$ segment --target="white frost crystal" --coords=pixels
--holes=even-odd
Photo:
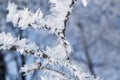
[[[61,59],[66,58],[67,55],[66,54],[65,48],[61,45],[57,45],[57,46],[50,48],[52,47],[47,47],[46,49],[46,53],[50,56],[52,57]]]
[[[13,4],[15,3],[10,3],[9,1],[7,9],[9,12],[7,15],[7,22],[12,22],[15,28],[17,26],[21,28],[21,29],[25,29],[29,27],[31,27],[36,28],[33,26],[31,26],[35,24],[35,22],[40,20],[40,22],[43,16],[42,11],[41,13],[40,9],[37,10],[35,14],[34,14],[27,9],[29,8],[25,8],[22,10],[17,10],[17,5]]]
[[[0,33],[0,49],[9,49],[13,48],[18,51],[25,54],[27,50],[27,52],[34,51],[32,52],[37,52],[38,48],[36,44],[31,42],[27,39],[23,39],[19,40],[18,38],[14,38],[10,33],[1,32],[3,33]],[[39,54],[41,54],[40,51]]]
[[[6,49],[10,48],[13,43],[14,45],[15,40],[16,41],[15,37],[14,39],[10,33],[5,34],[5,32],[2,32],[0,35],[0,50],[1,48]]]

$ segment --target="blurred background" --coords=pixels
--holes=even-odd
[[[80,1],[82,0],[77,0],[77,2],[75,3],[73,11],[67,23],[66,36],[67,40],[69,41],[73,48],[73,54],[71,54],[71,59],[75,60],[76,61],[81,65],[83,69],[86,68],[93,74],[103,78],[105,80],[120,80],[120,29],[120,0],[88,0],[88,5],[85,9]],[[40,76],[38,71],[35,72],[26,76],[22,76],[22,73],[19,72],[20,68],[21,67],[25,64],[28,64],[34,62],[35,57],[33,56],[22,56],[21,54],[14,51],[2,50],[0,50],[0,80],[39,80]],[[46,31],[42,29],[37,31],[31,29],[27,29],[22,31],[17,28],[13,27],[12,23],[7,23],[6,20],[6,16],[8,12],[6,9],[7,8],[8,0],[0,0],[0,32],[6,31],[4,32],[8,33],[9,32],[15,37],[21,36],[21,38],[28,38],[32,41],[34,41],[39,45],[41,49],[43,49],[47,46],[52,46],[56,44],[57,36],[54,34],[50,34]],[[31,11],[35,12],[38,8],[42,8],[41,9],[45,15],[49,14],[50,4],[47,0],[9,0],[14,3],[17,4],[19,9],[23,9],[24,7],[28,7],[30,11]]]

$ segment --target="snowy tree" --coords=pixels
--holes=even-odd
[[[72,0],[49,0],[50,4],[51,4],[50,13],[51,14],[45,15],[44,15],[40,8],[35,13],[31,11],[27,8],[21,9],[17,9],[17,5],[9,1],[7,9],[8,11],[7,17],[7,22],[11,22],[14,26],[14,27],[18,27],[20,30],[24,30],[28,28],[36,30],[44,29],[51,33],[55,34],[57,36],[57,40],[59,43],[59,44],[52,47],[47,46],[45,49],[41,49],[36,43],[31,41],[28,39],[24,38],[20,38],[20,34],[17,38],[13,37],[11,33],[6,33],[4,32],[0,33],[0,49],[3,50],[14,50],[19,52],[23,55],[33,55],[37,58],[33,64],[25,65],[22,67],[21,68],[20,72],[24,72],[25,74],[32,73],[37,70],[40,70],[40,80],[100,80],[100,78],[97,78],[89,73],[90,72],[84,72],[80,67],[77,62],[74,61],[69,57],[72,52],[72,48],[70,44],[67,40],[65,36],[66,25],[67,21],[68,20],[73,8],[73,5],[78,1]],[[82,0],[82,2],[85,8],[87,5],[87,0]]]

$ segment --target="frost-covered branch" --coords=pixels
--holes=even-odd
[[[24,39],[19,40],[19,38],[15,38],[9,33],[2,32],[1,34],[0,32],[0,49],[2,49],[15,50],[21,53],[22,54],[32,54],[38,56],[45,57],[49,58],[48,57],[46,54],[39,50],[38,46],[34,43],[29,41],[29,40],[24,38]]]
[[[21,29],[25,29],[31,27],[35,29],[45,28],[49,30],[51,32],[55,33],[62,32],[65,26],[64,26],[66,22],[65,20],[67,20],[68,16],[67,16],[70,11],[71,13],[71,8],[72,10],[71,6],[73,5],[74,0],[49,0],[51,4],[51,6],[50,10],[51,14],[47,15],[44,17],[43,18],[43,14],[41,10],[39,9],[35,12],[37,13],[34,13],[28,10],[28,8],[24,8],[23,10],[17,10],[17,5],[16,5],[13,3],[9,2],[8,5],[7,9],[9,13],[8,12],[7,18],[7,22],[12,22],[15,27],[17,27],[17,26],[21,28]]]
[[[41,10],[39,9],[35,12],[37,13],[32,13],[32,12],[27,9],[29,8],[24,8],[24,10],[17,10],[17,5],[14,4],[9,2],[7,10],[9,11],[8,15],[7,16],[7,22],[12,22],[15,27],[17,26],[21,28],[21,29],[25,29],[29,27],[31,27],[35,29],[43,28],[47,29],[51,32],[56,34],[59,38],[60,43],[62,44],[64,49],[66,49],[63,51],[66,51],[67,59],[68,57],[71,52],[70,47],[71,47],[68,42],[67,42],[65,38],[65,34],[66,24],[72,9],[73,3],[74,5],[74,0],[50,0],[51,6],[51,10],[50,8],[51,14],[49,15],[45,15],[47,16],[43,17],[43,14]],[[15,17],[12,17],[13,16]]]
[[[51,4],[51,6],[50,10],[51,14],[47,15],[44,18],[43,15],[44,15],[40,9],[37,10],[36,13],[32,13],[34,12],[28,10],[28,8],[24,8],[23,10],[17,10],[17,5],[13,3],[9,2],[8,5],[7,9],[9,13],[8,12],[7,18],[7,22],[12,22],[14,26],[14,27],[18,27],[17,26],[22,29],[25,29],[31,27],[35,29],[37,29],[44,28],[49,30],[50,32],[55,33],[58,35],[59,32],[62,32],[64,35],[64,32],[66,24],[67,21],[71,12],[73,4],[75,3],[75,0],[49,0]],[[87,6],[85,5],[87,5],[87,1],[86,0],[82,0],[83,5]]]
[[[35,70],[40,70],[41,74],[40,73],[41,80],[97,80],[99,79],[95,78],[88,73],[83,72],[77,63],[74,62],[69,59],[69,56],[72,51],[72,49],[68,41],[66,40],[65,35],[66,25],[72,10],[72,8],[75,2],[75,0],[49,0],[49,1],[51,5],[50,11],[51,13],[47,15],[43,16],[44,15],[40,9],[39,9],[34,13],[27,8],[25,8],[22,10],[18,10],[16,5],[13,3],[9,2],[8,5],[7,9],[9,13],[7,15],[7,22],[9,22],[13,23],[14,27],[18,27],[21,29],[33,28],[38,30],[38,29],[42,28],[46,29],[50,32],[56,34],[60,43],[58,45],[51,47],[46,46],[45,50],[41,50],[34,42],[31,42],[27,39],[20,38],[22,39],[11,37],[13,36],[9,33],[5,34],[4,32],[2,33],[0,33],[0,49],[5,49],[18,51],[23,54],[32,54],[40,57],[40,60],[35,61],[35,63],[29,65],[25,65],[25,66],[21,68],[21,72],[25,72],[26,74],[32,72],[37,71]],[[82,0],[84,5],[86,6],[87,4],[86,0]],[[41,59],[42,57],[42,61]]]
[[[91,76],[89,73],[85,72],[87,73],[83,72],[78,66],[80,65],[76,65],[75,62],[65,61],[64,62],[61,60],[57,60],[53,59],[51,60],[50,60],[43,65],[42,64],[41,62],[37,61],[36,62],[32,64],[27,66],[26,64],[25,66],[21,68],[21,72],[25,72],[26,74],[30,72],[34,72],[36,70],[40,70],[42,74],[41,73],[41,77],[43,77],[47,76],[48,77],[44,80],[48,80],[49,79],[51,80],[55,77],[49,78],[52,76],[56,76],[56,78],[60,77],[59,78],[58,80],[65,80],[63,79],[68,80],[101,80],[98,78],[94,78],[94,76]],[[60,67],[57,67],[58,66]],[[50,75],[47,75],[48,74]]]
[[[54,47],[46,47],[46,49],[44,50],[40,50],[38,46],[33,42],[32,42],[29,40],[24,38],[20,39],[19,38],[15,38],[9,33],[2,32],[1,34],[0,32],[0,49],[2,49],[15,50],[21,53],[22,54],[30,54],[41,57],[49,59],[50,58],[61,59],[65,59],[67,55],[66,54],[64,47],[60,44]],[[59,54],[59,49],[61,52],[61,54]]]

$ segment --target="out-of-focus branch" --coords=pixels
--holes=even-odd
[[[90,58],[89,51],[88,53],[88,48],[85,36],[84,31],[84,30],[83,26],[79,23],[78,24],[78,28],[80,29],[82,42],[85,55],[87,60],[87,64],[89,69],[92,75],[93,73],[95,75],[93,68],[92,60]]]
[[[2,52],[0,49],[0,80],[5,80],[6,74],[6,69],[4,60],[4,56],[1,54]]]

